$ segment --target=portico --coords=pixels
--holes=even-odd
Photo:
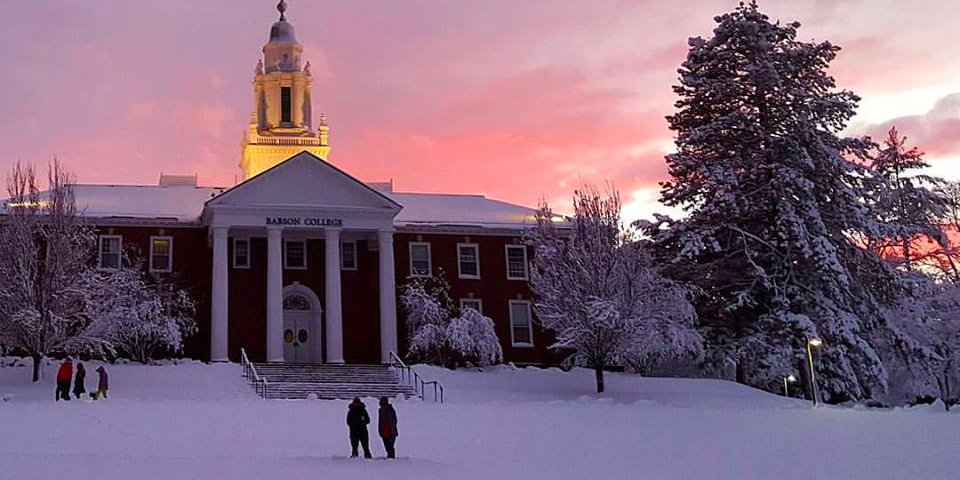
[[[211,358],[215,361],[227,361],[232,347],[230,341],[233,316],[230,311],[230,239],[266,239],[265,292],[265,361],[285,362],[285,343],[301,343],[300,337],[319,339],[322,330],[323,344],[313,341],[313,362],[344,363],[344,327],[361,319],[343,318],[342,246],[345,239],[377,247],[377,260],[380,362],[389,363],[389,352],[397,349],[396,303],[393,238],[393,219],[401,210],[400,205],[310,153],[303,152],[207,201],[201,217],[208,227],[212,244],[211,333]],[[285,339],[284,312],[284,290],[295,284],[284,280],[284,272],[297,269],[299,277],[315,280],[322,276],[323,305],[313,309],[322,313],[322,318]],[[309,255],[307,245],[323,242],[323,269],[308,268]],[[303,264],[290,265],[290,258],[302,260]]]

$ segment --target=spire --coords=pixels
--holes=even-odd
[[[287,5],[285,1],[286,0],[281,0],[277,5],[277,10],[279,11],[280,15],[279,21],[285,21],[286,19],[284,14],[287,9]]]

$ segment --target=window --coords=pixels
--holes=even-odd
[[[469,308],[473,309],[482,315],[483,314],[482,303],[482,299],[468,298],[461,298],[460,301],[460,307],[461,311],[465,310]]]
[[[410,276],[421,277],[430,276],[432,272],[431,263],[431,252],[429,243],[421,242],[412,242],[409,244],[410,254]]]
[[[512,346],[524,346],[526,347],[533,346],[531,312],[530,302],[523,300],[510,300],[509,305]]]
[[[99,266],[102,268],[120,268],[121,264],[122,236],[118,235],[101,235],[99,238]]]
[[[284,268],[291,269],[306,269],[307,265],[306,252],[306,240],[285,240],[283,245],[284,261]]]
[[[506,252],[507,274],[507,280],[524,280],[528,279],[527,252],[526,247],[522,245],[506,245]]]
[[[353,241],[348,242],[343,242],[341,245],[341,270],[358,270],[357,261],[357,243]]]
[[[170,236],[150,236],[150,257],[149,270],[152,272],[172,272],[173,238]]]
[[[247,238],[233,238],[233,268],[250,268],[250,240]]]
[[[292,103],[291,98],[291,87],[281,87],[281,123],[292,123],[291,110]]]
[[[470,244],[460,243],[457,245],[458,255],[459,278],[471,278],[475,279],[480,278],[479,263],[479,250],[477,244]]]

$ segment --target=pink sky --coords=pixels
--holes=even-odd
[[[332,162],[365,181],[394,180],[401,191],[476,193],[532,206],[542,197],[563,207],[579,182],[612,180],[628,202],[627,219],[657,210],[657,184],[667,172],[662,157],[672,144],[663,116],[672,111],[675,71],[685,54],[687,36],[710,35],[713,15],[734,8],[736,1],[492,0],[290,0],[289,16],[314,72],[314,112],[326,112],[331,121]],[[197,173],[205,185],[233,185],[238,171],[241,136],[252,106],[251,77],[271,23],[276,19],[275,0],[249,0],[133,2],[126,0],[0,1],[0,57],[6,82],[1,90],[0,167],[6,170],[17,160],[44,162],[55,154],[85,183],[155,184],[160,173]],[[865,99],[850,132],[880,132],[892,123],[926,151],[938,174],[960,179],[960,55],[956,54],[959,2],[936,0],[897,2],[886,0],[764,1],[760,6],[774,18],[802,22],[801,39],[828,39],[845,48],[832,69],[842,87],[852,89]]]

